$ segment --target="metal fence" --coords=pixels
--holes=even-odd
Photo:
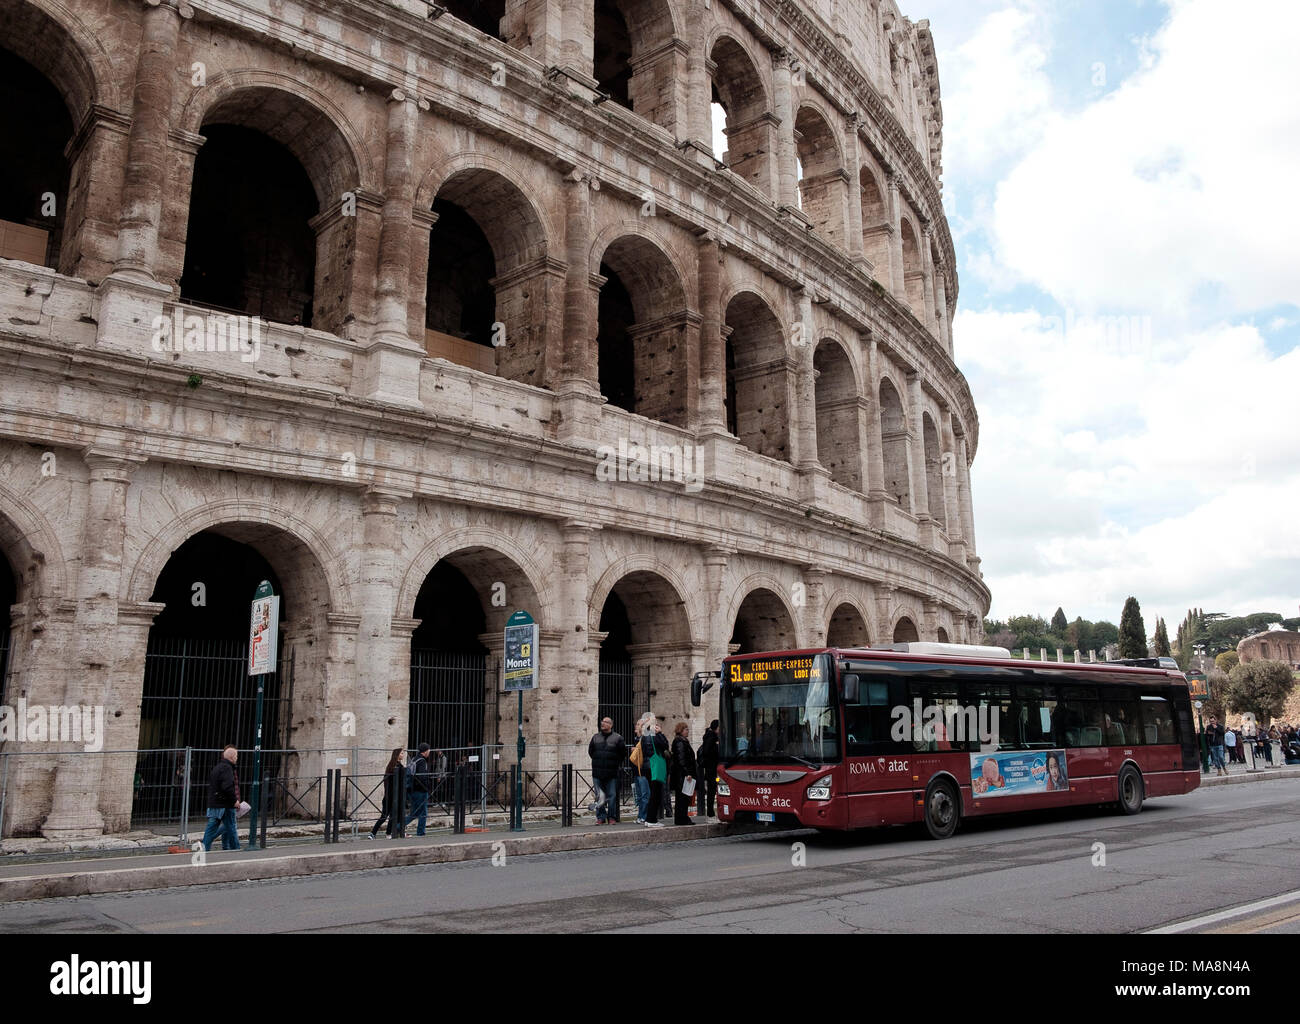
[[[499,662],[483,654],[470,654],[427,649],[413,649],[411,653],[408,735],[412,740],[428,742],[434,747],[463,748],[496,744],[496,735]]]

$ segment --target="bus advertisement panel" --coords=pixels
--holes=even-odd
[[[996,752],[970,755],[971,784],[972,792],[982,797],[990,797],[1069,791],[1069,784],[1065,769],[1066,757],[1064,749],[1027,752]]]

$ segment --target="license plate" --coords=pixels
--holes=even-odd
[[[757,821],[767,823],[775,823],[775,813],[770,813],[760,812],[756,814]]]

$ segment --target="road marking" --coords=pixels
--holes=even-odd
[[[1186,921],[1146,931],[1145,934],[1177,934],[1244,915],[1256,913],[1300,900],[1300,889],[1267,899],[1216,912]]]

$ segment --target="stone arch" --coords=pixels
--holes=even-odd
[[[874,268],[874,278],[888,288],[892,287],[891,280],[891,239],[894,228],[890,221],[888,200],[886,187],[870,166],[864,163],[859,170],[858,184],[863,236],[863,252]]]
[[[797,649],[803,645],[799,629],[799,619],[784,596],[785,586],[770,573],[756,572],[747,577],[733,593],[725,622],[731,623],[733,632],[729,637],[733,637],[741,615],[751,598],[756,598],[751,607],[758,618],[768,620],[769,629],[756,628],[755,642],[762,645],[755,650]]]
[[[776,193],[776,124],[769,98],[770,92],[759,69],[762,65],[750,51],[747,45],[724,30],[707,42],[707,52],[713,68],[711,99],[725,111],[727,146],[724,161],[730,170],[748,182],[763,195],[772,198]]]
[[[948,632],[944,627],[940,626],[937,630],[936,638],[938,643],[950,643]]]
[[[614,102],[671,131],[675,128],[680,105],[674,89],[685,71],[684,54],[671,45],[679,35],[669,0],[595,0],[593,35],[593,77]]]
[[[728,428],[744,446],[759,454],[788,461],[790,452],[789,444],[790,412],[794,408],[795,366],[787,349],[785,332],[770,303],[756,291],[743,289],[733,294],[723,307],[726,359],[726,405]]]
[[[510,170],[480,154],[462,154],[427,173],[419,189],[419,209],[430,209],[437,219],[430,229],[426,260],[420,261],[424,280],[413,281],[417,321],[424,326],[428,354],[538,387],[546,381],[547,339],[551,332],[561,330],[562,278],[549,259],[552,226]]]
[[[9,50],[43,73],[63,97],[75,127],[79,127],[96,104],[124,112],[128,107],[119,84],[120,76],[114,71],[113,60],[102,40],[64,3],[54,0],[0,0],[0,47]]]
[[[844,167],[840,140],[831,123],[818,105],[804,101],[796,112],[794,130],[796,149],[802,172],[799,188],[801,208],[816,229],[832,244],[844,247],[847,239],[845,232],[849,177]]]
[[[8,561],[13,572],[19,601],[53,599],[69,596],[67,563],[56,533],[45,514],[7,486],[0,484],[0,550]],[[0,609],[7,616],[8,609]]]
[[[544,629],[548,612],[552,605],[552,595],[545,581],[548,577],[536,560],[518,544],[498,531],[483,527],[463,527],[441,535],[426,545],[411,562],[402,576],[397,595],[397,615],[404,615],[414,608],[417,596],[425,579],[439,561],[463,551],[486,551],[500,559],[495,565],[506,568],[505,572],[496,577],[507,585],[507,607],[522,606],[510,595],[515,586],[523,587],[525,601],[532,599],[537,610],[533,613],[535,619]],[[491,594],[489,589],[485,605],[490,603]]]
[[[898,502],[898,506],[907,513],[912,511],[912,490],[908,452],[910,444],[904,407],[900,392],[888,375],[882,375],[878,393],[878,402],[885,491]]]
[[[907,213],[900,217],[901,248],[903,264],[903,281],[909,307],[916,318],[925,322],[924,309],[924,271],[921,252],[921,234]]]
[[[855,596],[841,589],[827,603],[830,614],[827,620],[826,635],[827,646],[836,647],[868,647],[870,643],[870,618],[862,602]]]
[[[893,643],[901,643],[920,642],[919,630],[916,624],[919,619],[914,612],[910,611],[906,613],[899,612],[896,616],[892,629]]]
[[[824,337],[814,350],[816,435],[819,462],[830,473],[833,480],[852,490],[861,491],[863,487],[860,435],[860,394],[853,362],[848,350],[836,339]]]
[[[676,641],[690,643],[694,637],[708,632],[700,624],[704,619],[697,608],[693,613],[688,597],[692,592],[681,574],[665,561],[650,554],[632,554],[622,558],[607,567],[591,588],[588,604],[589,630],[598,631],[600,615],[605,602],[622,580],[635,576],[653,575],[661,578],[680,604],[685,630],[683,635],[672,638]]]
[[[948,527],[946,510],[943,469],[943,450],[937,426],[929,411],[922,412],[922,436],[927,488],[928,514],[944,529]]]
[[[222,72],[210,78],[206,88],[194,90],[182,109],[178,129],[199,135],[204,125],[233,117],[235,123],[257,130],[285,146],[298,159],[314,184],[322,209],[331,209],[345,192],[359,188],[376,191],[382,187],[369,148],[345,111],[330,97],[292,76],[259,68]]]

